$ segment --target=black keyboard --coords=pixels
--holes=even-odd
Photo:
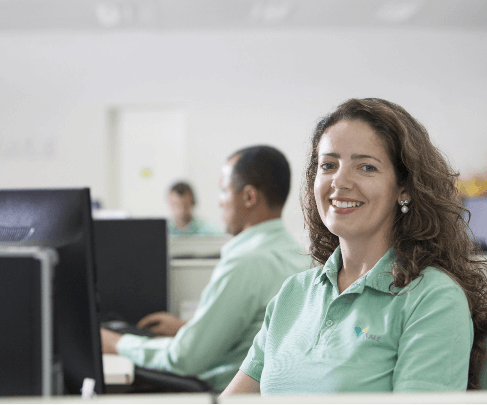
[[[101,322],[100,326],[106,329],[123,334],[129,334],[141,336],[152,337],[157,336],[148,329],[142,328],[137,328],[136,325],[124,321],[118,320],[110,320]]]

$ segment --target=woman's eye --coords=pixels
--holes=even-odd
[[[330,170],[336,167],[335,166],[335,165],[331,163],[324,163],[320,166],[322,170],[327,171],[325,170]]]
[[[361,170],[365,171],[366,172],[375,172],[377,170],[374,166],[366,164],[366,165],[361,166]]]

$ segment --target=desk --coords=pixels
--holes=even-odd
[[[146,394],[98,395],[89,400],[84,400],[79,396],[36,397],[8,397],[0,398],[0,404],[85,404],[135,404],[133,403],[142,404],[144,403],[149,404],[201,404],[215,404],[214,395],[203,393],[199,393],[189,394],[183,393],[181,394]]]
[[[218,398],[209,393],[179,394],[136,394],[114,395],[99,395],[89,400],[82,400],[80,396],[38,397],[14,397],[0,398],[0,404],[40,404],[44,403],[61,404],[108,404],[141,403],[196,404],[210,404],[214,403],[223,404],[422,404],[487,404],[487,391],[478,392],[454,393],[404,394],[378,393],[352,394],[307,395],[299,396],[281,396],[263,397],[259,395],[244,395]]]
[[[103,354],[103,366],[104,380],[106,385],[127,385],[131,384],[134,380],[134,365],[132,361],[126,357],[116,354]]]
[[[487,403],[487,391],[475,391],[477,392],[453,393],[432,393],[410,394],[377,393],[331,394],[293,396],[289,395],[263,397],[257,394],[223,397],[217,399],[217,404],[483,404]]]

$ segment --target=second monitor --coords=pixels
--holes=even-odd
[[[166,219],[111,219],[111,220],[94,220],[94,234],[96,261],[98,270],[97,281],[99,299],[100,321],[107,321],[115,319],[135,324],[144,316],[150,313],[160,311],[167,311],[168,269],[167,238]]]

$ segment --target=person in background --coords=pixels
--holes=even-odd
[[[265,395],[352,392],[439,392],[479,389],[479,372],[485,353],[484,339],[487,329],[487,316],[485,260],[474,255],[479,253],[471,240],[455,184],[457,175],[431,142],[425,128],[400,106],[382,99],[351,99],[341,105],[318,124],[313,137],[302,197],[302,205],[311,241],[310,253],[322,266],[296,275],[287,280],[276,297],[269,303],[262,327],[237,375],[222,395],[253,392]]]
[[[102,328],[102,345],[104,353],[118,353],[130,358],[136,365],[173,372],[179,375],[194,375],[207,382],[217,391],[223,391],[238,370],[261,326],[267,304],[278,291],[285,279],[299,272],[310,268],[311,260],[294,240],[285,228],[281,218],[283,208],[290,189],[290,167],[284,155],[274,148],[267,146],[253,146],[235,152],[223,166],[220,181],[221,192],[219,202],[227,232],[235,236],[221,249],[221,258],[204,290],[193,318],[187,323],[165,312],[151,314],[140,321],[138,327],[150,325],[153,332],[168,337],[151,339],[132,335],[122,335]]]
[[[196,200],[194,192],[190,185],[186,182],[176,182],[170,189],[168,195],[168,206],[171,213],[172,217],[168,222],[168,228],[169,234],[174,236],[189,235],[221,235],[222,233],[219,229],[202,219],[194,216],[194,211],[196,204]]]

